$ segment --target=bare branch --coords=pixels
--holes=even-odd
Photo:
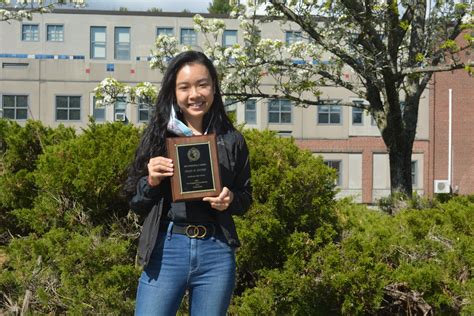
[[[223,93],[223,95],[228,97],[232,97],[241,101],[245,101],[252,98],[273,99],[287,99],[296,102],[297,106],[307,107],[311,105],[316,106],[328,104],[333,104],[350,107],[360,108],[365,110],[369,110],[369,104],[362,102],[342,102],[341,103],[342,99],[323,99],[318,96],[316,100],[312,100],[293,96],[288,94],[281,94],[259,93],[255,93],[238,92],[234,93]]]
[[[418,73],[425,73],[442,72],[465,68],[467,66],[473,67],[474,65],[474,61],[473,63],[472,61],[467,63],[451,64],[432,66],[422,67],[406,68],[400,73],[403,75],[413,74]]]

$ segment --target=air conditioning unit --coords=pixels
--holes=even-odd
[[[115,121],[125,122],[126,121],[126,117],[125,113],[115,113]]]
[[[434,193],[450,193],[450,185],[448,180],[434,180]]]

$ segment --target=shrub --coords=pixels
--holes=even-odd
[[[336,202],[334,185],[335,173],[310,153],[298,149],[292,139],[276,137],[275,133],[249,130],[244,132],[250,149],[254,203],[244,216],[235,218],[242,246],[237,253],[238,279],[230,313],[241,315],[377,315],[412,314],[470,315],[474,313],[472,270],[474,259],[473,225],[474,197],[452,197],[445,201],[431,201],[418,198],[413,201],[407,201],[404,208],[397,207],[395,215],[374,211],[345,200]],[[3,263],[0,281],[2,312],[42,314],[131,314],[133,309],[136,284],[139,272],[134,265],[138,228],[135,216],[127,216],[128,202],[121,192],[128,165],[138,142],[140,130],[120,123],[98,125],[92,123],[78,136],[64,128],[49,129],[30,121],[24,127],[0,119],[1,152],[3,173],[0,178],[0,204],[2,229],[9,225],[19,232],[6,248],[7,261]],[[17,220],[6,225],[2,218],[12,219],[11,214],[15,214]],[[188,306],[184,303],[180,312],[186,312]]]
[[[325,166],[321,158],[317,158],[310,153],[299,149],[292,139],[276,137],[275,132],[251,130],[246,130],[244,134],[249,147],[252,172],[252,180],[254,203],[249,211],[242,218],[235,218],[242,245],[238,253],[238,287],[235,293],[240,293],[244,288],[254,286],[258,279],[259,270],[273,268],[282,267],[288,256],[288,249],[291,245],[290,237],[293,232],[304,232],[325,242],[337,237],[338,230],[336,213],[334,211],[334,184],[335,174],[333,170]]]
[[[63,228],[53,228],[41,236],[31,234],[25,237],[13,239],[9,245],[8,252],[9,259],[5,269],[0,276],[0,289],[6,296],[10,302],[10,313],[27,301],[30,310],[36,313],[55,314],[71,313],[76,314],[131,314],[133,310],[136,284],[139,272],[134,266],[133,258],[130,254],[131,240],[113,232],[109,232],[101,226],[92,227],[84,224],[80,229],[73,231]]]
[[[473,238],[474,204],[469,197],[459,197],[433,208],[420,210],[416,209],[406,209],[393,216],[367,209],[361,206],[340,202],[337,208],[343,230],[340,241],[327,243],[324,247],[315,247],[316,242],[307,235],[292,235],[293,245],[283,267],[262,271],[256,287],[246,289],[242,296],[236,298],[233,312],[244,314],[259,301],[259,310],[266,311],[270,314],[319,315],[385,315],[404,314],[411,310],[413,314],[471,315],[473,310],[472,303],[474,288],[470,270],[474,263],[474,242]]]
[[[47,147],[75,137],[75,133],[74,129],[65,127],[61,125],[55,129],[43,126],[41,122],[28,120],[23,127],[14,121],[4,119],[0,119],[0,220],[2,224],[0,228],[0,235],[8,236],[7,231],[13,234],[26,233],[18,228],[18,223],[12,214],[12,210],[20,208],[30,208],[38,191],[33,178],[32,173],[35,169],[37,164],[38,156],[42,154]]]
[[[131,126],[120,123],[106,124],[97,124],[92,123],[78,137],[64,141],[56,145],[48,146],[43,154],[38,158],[37,167],[33,174],[34,182],[41,194],[35,197],[32,209],[19,209],[14,212],[22,225],[41,233],[46,231],[52,227],[67,225],[67,211],[77,204],[81,205],[85,212],[95,224],[100,224],[109,220],[115,213],[126,214],[128,210],[128,201],[122,193],[122,187],[127,175],[126,169],[130,162],[139,139],[139,130]]]
[[[49,139],[59,140],[44,142],[40,152],[27,156],[32,160],[30,169],[13,167],[16,163],[9,163],[8,177],[1,176],[3,183],[11,183],[16,178],[29,180],[34,188],[33,192],[25,190],[25,194],[31,194],[31,203],[9,205],[24,232],[23,236],[16,236],[7,246],[7,260],[0,275],[0,291],[5,294],[0,299],[6,310],[17,311],[26,302],[29,307],[26,311],[35,313],[110,314],[129,314],[133,311],[136,283],[139,271],[134,266],[136,249],[135,240],[139,229],[135,220],[124,217],[128,210],[128,200],[121,194],[127,166],[131,161],[141,130],[119,123],[98,125],[91,123],[79,136],[63,137],[61,141],[54,137],[62,129],[52,130]],[[5,195],[12,201],[19,195],[13,186]],[[15,146],[10,146],[15,142],[7,142],[7,154],[13,156]]]

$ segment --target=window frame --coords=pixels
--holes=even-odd
[[[117,60],[130,60],[131,58],[131,27],[117,26],[115,27],[114,28],[114,59]],[[128,32],[128,43],[126,42],[119,42],[120,35],[119,30],[127,30]],[[127,56],[121,57],[119,53],[125,52],[124,51],[128,52]]]
[[[303,41],[303,37],[302,31],[294,31],[289,30],[285,31],[285,44],[289,46],[290,45],[297,42]],[[298,34],[300,35],[296,36],[294,35]]]
[[[137,121],[140,123],[144,123],[149,122],[150,118],[151,114],[152,116],[153,107],[146,103],[142,102],[138,102],[137,105]],[[146,112],[147,114],[147,118],[146,120],[142,120],[141,118],[141,114],[142,112]]]
[[[64,42],[64,24],[46,24],[46,41],[49,42]],[[53,27],[58,28],[56,27],[61,27],[61,31],[59,34],[55,28],[55,31],[53,34],[54,34],[56,37],[58,33],[59,35],[60,33],[61,37],[59,40],[51,39],[50,34],[50,27]]]
[[[236,99],[230,98],[225,98],[224,103],[224,109],[227,114],[232,113],[234,113],[236,116],[237,110],[237,105],[238,101]]]
[[[328,166],[328,167],[336,170],[337,179],[336,179],[334,184],[339,187],[343,186],[342,185],[342,160],[340,159],[324,159],[323,161],[326,166]],[[338,168],[336,168],[332,165],[335,163],[339,164],[338,165]]]
[[[113,105],[113,121],[115,121],[116,115],[118,113],[123,113],[127,118],[127,107],[128,103],[126,97],[124,96],[118,96],[116,99],[116,100]],[[124,104],[123,110],[122,108],[117,108],[117,106],[119,103],[119,102]]]
[[[156,26],[156,37],[157,37],[162,34],[169,36],[173,36],[174,38],[175,34],[174,29],[173,27],[162,27],[158,26],[157,28]],[[160,30],[171,30],[170,34],[167,33],[169,32],[160,33]]]
[[[6,93],[1,95],[2,102],[1,103],[1,108],[2,118],[8,119],[16,121],[25,121],[27,120],[29,116],[28,111],[29,113],[29,95],[27,94],[10,94]],[[5,116],[5,102],[4,100],[5,96],[8,97],[13,97],[14,99],[14,103],[13,107],[7,107],[7,110],[13,110],[14,116],[13,118]],[[26,107],[18,107],[18,97],[25,97],[26,99]],[[26,117],[24,118],[18,118],[18,111],[20,110],[26,110]]]
[[[412,160],[411,163],[411,173],[412,187],[414,188],[418,188],[418,161],[416,160]]]
[[[82,103],[83,99],[81,95],[70,95],[59,94],[55,95],[55,121],[60,122],[80,122],[82,119]],[[59,108],[58,105],[58,98],[60,97],[66,97],[67,99],[67,107],[63,107]],[[71,108],[70,105],[71,101],[71,98],[79,98],[79,107],[77,108]],[[58,110],[67,110],[67,119],[59,119],[58,116]],[[77,119],[71,119],[71,111],[79,111],[79,118]]]
[[[343,119],[342,106],[337,104],[327,104],[323,105],[318,105],[317,116],[317,124],[320,125],[342,125],[343,123]],[[338,114],[331,110],[336,107],[340,110],[338,110],[339,118],[339,122],[332,122],[331,118],[333,114]],[[321,115],[323,114],[327,114],[328,120],[327,122],[321,122]],[[327,107],[328,109],[327,113],[322,113],[322,109],[323,107]]]
[[[363,125],[364,123],[364,109],[357,107],[352,107],[352,125]],[[354,120],[354,116],[355,114],[360,115],[360,122],[355,122]],[[357,113],[354,112],[357,111]]]
[[[287,99],[271,99],[268,104],[268,123],[271,124],[292,124],[293,120],[293,109],[291,101]],[[289,122],[283,122],[282,120],[282,116],[283,114],[287,114],[289,113],[290,118]],[[271,114],[274,113],[278,113],[278,122],[271,121]],[[278,102],[279,109],[276,111],[272,110],[271,107],[273,102]],[[289,111],[282,111],[282,106],[285,105],[289,105]]]
[[[246,100],[244,106],[244,119],[246,124],[250,124],[255,125],[257,124],[257,105],[256,107],[257,100],[255,99],[248,99],[250,100]],[[254,108],[253,110],[249,110],[247,107],[249,104],[250,101],[253,104]],[[253,115],[253,121],[249,121],[249,113],[252,113]]]
[[[198,43],[198,39],[197,32],[193,29],[195,28],[183,27],[180,30],[180,44],[183,45],[187,45],[196,46]],[[186,31],[190,31],[195,35],[193,36],[195,41],[192,43],[184,43],[183,40],[183,32]]]
[[[90,59],[103,60],[107,59],[107,27],[105,26],[90,26]],[[93,30],[95,29],[103,29],[104,36],[104,40],[103,42],[99,42],[93,41]],[[103,47],[104,49],[104,57],[97,57],[94,53],[94,48],[97,47]]]
[[[40,40],[40,31],[39,24],[33,23],[23,23],[21,29],[21,36],[22,42],[39,42]],[[34,35],[37,37],[33,36],[33,39],[26,39],[26,34],[30,34],[31,33],[31,29],[27,31],[25,31],[25,27],[34,27],[36,28],[36,32],[33,32]]]
[[[222,46],[225,47],[229,47],[233,46],[233,45],[238,43],[238,30],[230,29],[225,29],[222,35]],[[230,33],[231,32],[235,34],[235,43],[229,44],[226,43],[226,37],[227,39],[226,33]]]
[[[92,111],[91,115],[97,123],[98,122],[105,122],[106,120],[106,108],[105,106],[99,107],[96,106],[96,98],[94,95],[92,98],[92,105],[91,107]],[[96,111],[100,111],[104,114],[102,119],[97,117],[96,114],[95,116]]]

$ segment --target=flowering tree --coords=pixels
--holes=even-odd
[[[100,82],[100,83],[94,90],[97,99],[95,105],[100,107],[112,104],[119,98],[125,98],[126,103],[142,104],[151,105],[155,102],[158,92],[157,88],[148,82],[139,83],[134,87],[129,86],[119,82],[113,78],[106,78]]]
[[[223,47],[218,39],[225,28],[225,21],[217,19],[205,19],[199,15],[194,16],[195,30],[204,33],[206,40],[204,47],[205,53],[212,59],[221,77],[224,95],[243,100],[251,97],[272,98],[285,98],[291,100],[298,106],[319,105],[325,103],[320,98],[320,86],[335,85],[350,90],[366,101],[347,105],[362,108],[370,113],[376,122],[389,153],[392,193],[401,192],[411,197],[411,156],[416,130],[420,97],[434,72],[466,68],[472,74],[472,64],[463,53],[472,46],[473,40],[469,32],[465,32],[463,47],[455,42],[465,29],[472,29],[472,9],[467,5],[450,0],[433,2],[429,0],[400,1],[396,0],[379,1],[369,0],[328,0],[320,1],[272,0],[259,7],[251,4],[234,6],[232,16],[239,19],[245,45],[236,44],[231,47]],[[304,36],[289,45],[279,40],[261,38],[259,30],[263,23],[278,21],[283,25],[289,21],[303,31]],[[169,59],[179,52],[177,40],[160,35],[152,52],[151,67],[164,71]],[[356,74],[357,80],[349,80],[342,74],[350,69]],[[274,84],[271,90],[265,89],[261,82],[270,78]],[[262,9],[267,13],[263,16],[256,16]],[[99,87],[97,97],[102,98]]]
[[[44,13],[49,12],[55,7],[59,5],[64,5],[68,3],[74,4],[75,7],[81,7],[85,5],[85,0],[59,0],[55,1],[41,0],[23,0],[13,1],[14,3],[10,0],[0,0],[0,21],[16,20],[21,21],[24,19],[31,20],[33,13]]]

